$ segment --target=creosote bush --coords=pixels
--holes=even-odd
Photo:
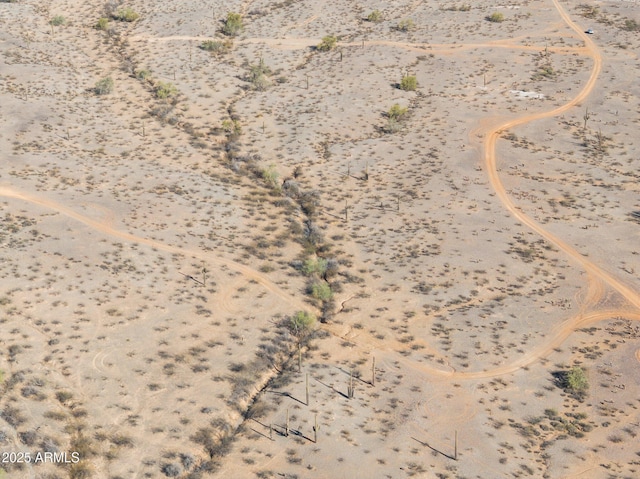
[[[416,76],[408,75],[403,77],[400,83],[400,89],[404,90],[405,91],[415,91],[417,87],[417,80]]]
[[[208,40],[203,42],[200,46],[201,49],[215,54],[222,54],[228,52],[231,48],[233,44],[231,40],[227,40],[223,41],[219,40]]]
[[[324,37],[323,36],[321,43],[315,48],[319,51],[321,51],[325,52],[333,50],[337,45],[337,37],[333,35],[328,35]]]
[[[128,7],[124,7],[119,9],[112,14],[112,16],[115,20],[127,22],[134,22],[139,18],[139,14],[135,12],[132,8]]]
[[[415,24],[412,19],[404,19],[399,22],[396,28],[400,31],[405,32],[412,30],[415,28]]]
[[[399,119],[407,113],[408,109],[407,107],[403,107],[398,104],[394,104],[390,109],[388,112],[388,116],[390,119],[394,119],[398,120]]]
[[[109,28],[109,23],[108,18],[104,17],[101,17],[97,22],[95,26],[95,28],[99,30],[105,31]]]
[[[225,21],[222,31],[225,35],[230,36],[236,36],[242,31],[243,27],[243,22],[242,15],[238,13],[229,12]]]
[[[486,17],[487,20],[494,23],[500,23],[504,21],[505,19],[503,14],[499,12],[495,12],[490,15]]]
[[[374,23],[378,23],[382,21],[383,17],[382,13],[378,10],[374,10],[367,16],[367,20]]]
[[[112,93],[114,88],[114,80],[110,77],[105,77],[97,82],[95,85],[94,90],[97,95],[106,95]]]
[[[65,17],[60,15],[56,15],[50,20],[50,24],[54,26],[61,26],[66,24],[66,20]]]
[[[312,297],[318,300],[325,302],[331,300],[333,296],[333,293],[329,284],[323,281],[315,281],[309,286],[309,291]]]
[[[172,83],[166,82],[158,82],[155,87],[155,93],[158,98],[162,99],[166,99],[176,95],[177,93],[177,88]]]

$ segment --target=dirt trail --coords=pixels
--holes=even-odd
[[[238,272],[262,285],[265,289],[279,297],[297,309],[309,310],[309,306],[298,298],[292,293],[286,292],[261,273],[247,266],[229,259],[198,250],[192,250],[174,246],[114,229],[108,224],[87,217],[63,205],[46,199],[33,196],[23,192],[19,192],[9,187],[0,186],[0,196],[25,201],[60,213],[84,224],[104,234],[115,237],[128,242],[149,246],[166,252],[199,258],[209,263],[227,267]]]
[[[580,93],[571,101],[551,111],[534,114],[505,122],[486,131],[486,138],[484,146],[484,159],[490,182],[497,196],[510,213],[521,222],[543,237],[578,263],[591,275],[598,278],[618,292],[632,305],[640,310],[640,294],[632,288],[615,277],[588,259],[571,246],[544,228],[518,208],[507,194],[498,174],[496,162],[496,141],[504,131],[514,127],[540,119],[556,116],[572,108],[585,100],[594,88],[602,67],[602,59],[599,52],[591,40],[568,16],[557,0],[553,1],[559,13],[568,25],[577,32],[584,41],[594,62],[590,77]]]

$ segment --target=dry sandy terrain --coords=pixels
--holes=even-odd
[[[640,210],[640,82],[640,3],[628,0],[589,2],[566,0],[444,2],[133,0],[124,4],[140,16],[130,23],[113,18],[97,29],[98,18],[108,17],[104,0],[18,0],[0,5],[0,477],[12,478],[501,478],[636,478],[640,476],[640,225],[630,213]],[[243,27],[235,36],[222,33],[229,11],[242,14]],[[568,387],[570,370],[586,375],[586,392]],[[307,314],[319,318],[311,328],[291,326]],[[338,38],[330,51],[315,48],[327,34]],[[398,88],[403,76],[416,76],[416,90]],[[388,116],[394,103],[407,110],[396,122]],[[487,21],[497,11],[505,21]],[[377,9],[380,21],[366,20]]]

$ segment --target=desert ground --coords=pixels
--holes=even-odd
[[[443,1],[207,1],[0,0],[0,477],[5,478],[439,478],[640,478],[640,220],[632,214],[640,211],[640,3],[630,0]]]

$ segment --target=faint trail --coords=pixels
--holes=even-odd
[[[294,295],[283,290],[264,275],[253,269],[238,262],[205,252],[197,250],[192,250],[170,245],[117,230],[102,222],[94,220],[58,203],[21,192],[5,186],[0,186],[0,196],[21,200],[56,211],[86,225],[95,230],[107,235],[121,239],[127,242],[149,246],[162,251],[195,257],[220,266],[225,266],[240,273],[262,285],[266,289],[297,309],[309,310],[309,306]]]
[[[461,44],[435,44],[425,43],[421,44],[382,40],[365,40],[364,46],[388,46],[412,51],[447,54],[467,50],[493,48],[541,52],[540,45],[517,45],[506,43],[506,40],[498,40],[493,42]],[[285,50],[294,50],[314,47],[320,43],[321,39],[304,37],[262,38],[248,38],[235,41],[236,45],[251,44],[263,44],[273,48]],[[160,37],[153,37],[144,35],[130,36],[129,40],[147,41],[151,43],[161,43],[175,41],[196,41],[203,42],[209,40],[216,40],[218,37],[200,36],[187,36],[183,35]],[[567,47],[547,46],[548,52],[567,54],[586,54],[590,51],[584,47]],[[338,42],[337,46],[346,47],[359,47],[363,45],[362,40],[352,42]],[[296,28],[305,24],[304,23],[291,28]],[[306,22],[311,22],[314,17]]]

